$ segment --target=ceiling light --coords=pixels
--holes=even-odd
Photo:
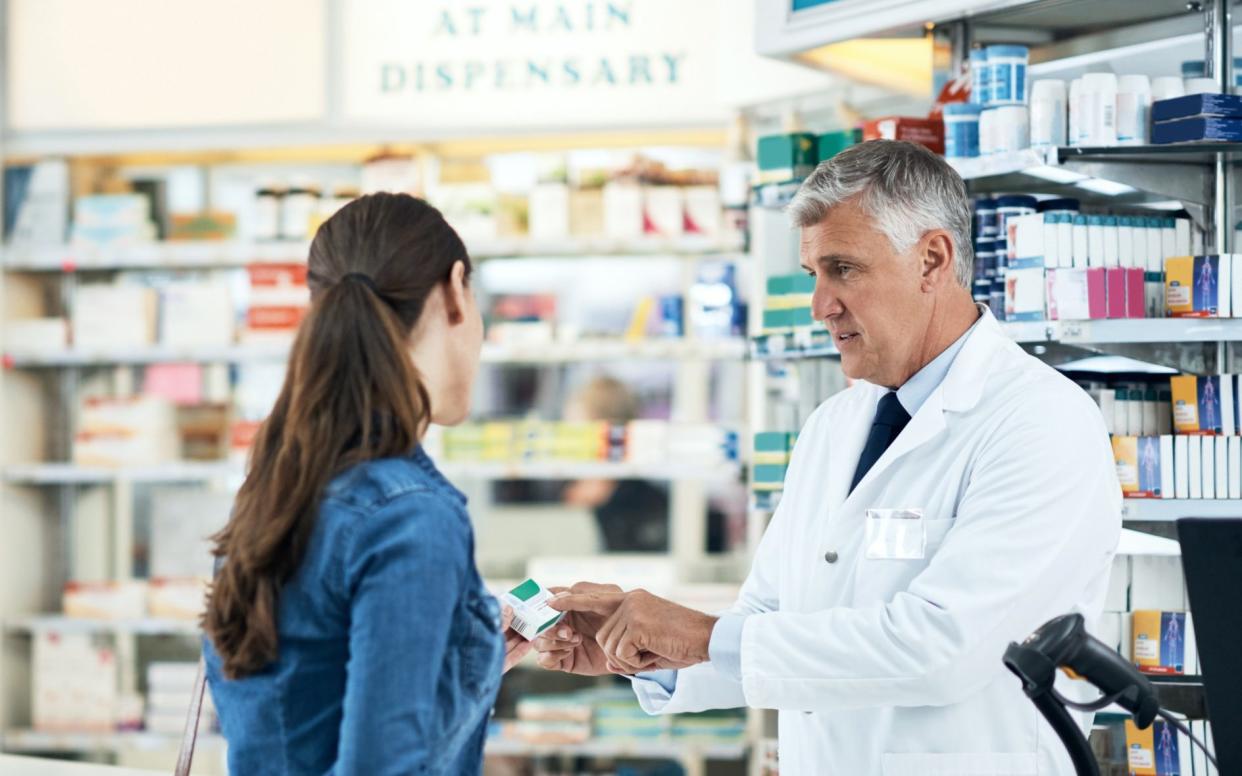
[[[1061,371],[1074,372],[1089,372],[1103,374],[1121,373],[1166,374],[1176,374],[1177,370],[1120,356],[1094,356],[1059,364],[1056,368]]]
[[[1060,167],[1056,167],[1048,165],[1040,165],[1023,170],[1024,174],[1050,181],[1055,183],[1070,184],[1090,179],[1088,176]]]
[[[1089,178],[1089,179],[1081,181],[1076,184],[1079,188],[1108,196],[1118,196],[1135,192],[1136,191],[1133,187],[1120,183],[1103,179],[1095,178]]]

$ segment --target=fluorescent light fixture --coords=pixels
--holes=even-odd
[[[1176,211],[1184,209],[1185,205],[1181,201],[1175,200],[1164,200],[1138,204],[1139,207],[1156,210],[1169,211]]]
[[[1093,356],[1064,363],[1057,365],[1057,369],[1064,372],[1089,372],[1101,374],[1130,373],[1156,374],[1158,375],[1177,374],[1177,370],[1120,356]]]
[[[1119,196],[1137,191],[1133,187],[1120,183],[1103,179],[1095,178],[1089,178],[1075,184],[1080,188],[1107,196]]]
[[[1049,165],[1040,165],[1023,170],[1024,174],[1061,184],[1071,184],[1089,180],[1089,176],[1062,168]]]

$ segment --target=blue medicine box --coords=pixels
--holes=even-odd
[[[1152,144],[1164,144],[1203,141],[1242,142],[1242,118],[1233,119],[1229,118],[1198,117],[1155,123],[1152,128]]]
[[[1151,110],[1151,118],[1153,122],[1160,122],[1195,117],[1242,118],[1242,97],[1228,94],[1202,93],[1153,102]]]

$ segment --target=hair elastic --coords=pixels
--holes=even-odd
[[[363,273],[351,272],[343,275],[341,279],[343,281],[352,280],[361,283],[367,287],[373,292],[379,295],[380,293],[373,279],[369,276]]]

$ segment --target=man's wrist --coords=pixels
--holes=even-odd
[[[710,644],[712,633],[719,618],[715,616],[700,614],[698,618],[698,622],[694,632],[691,657],[698,663],[705,663],[710,661]]]

